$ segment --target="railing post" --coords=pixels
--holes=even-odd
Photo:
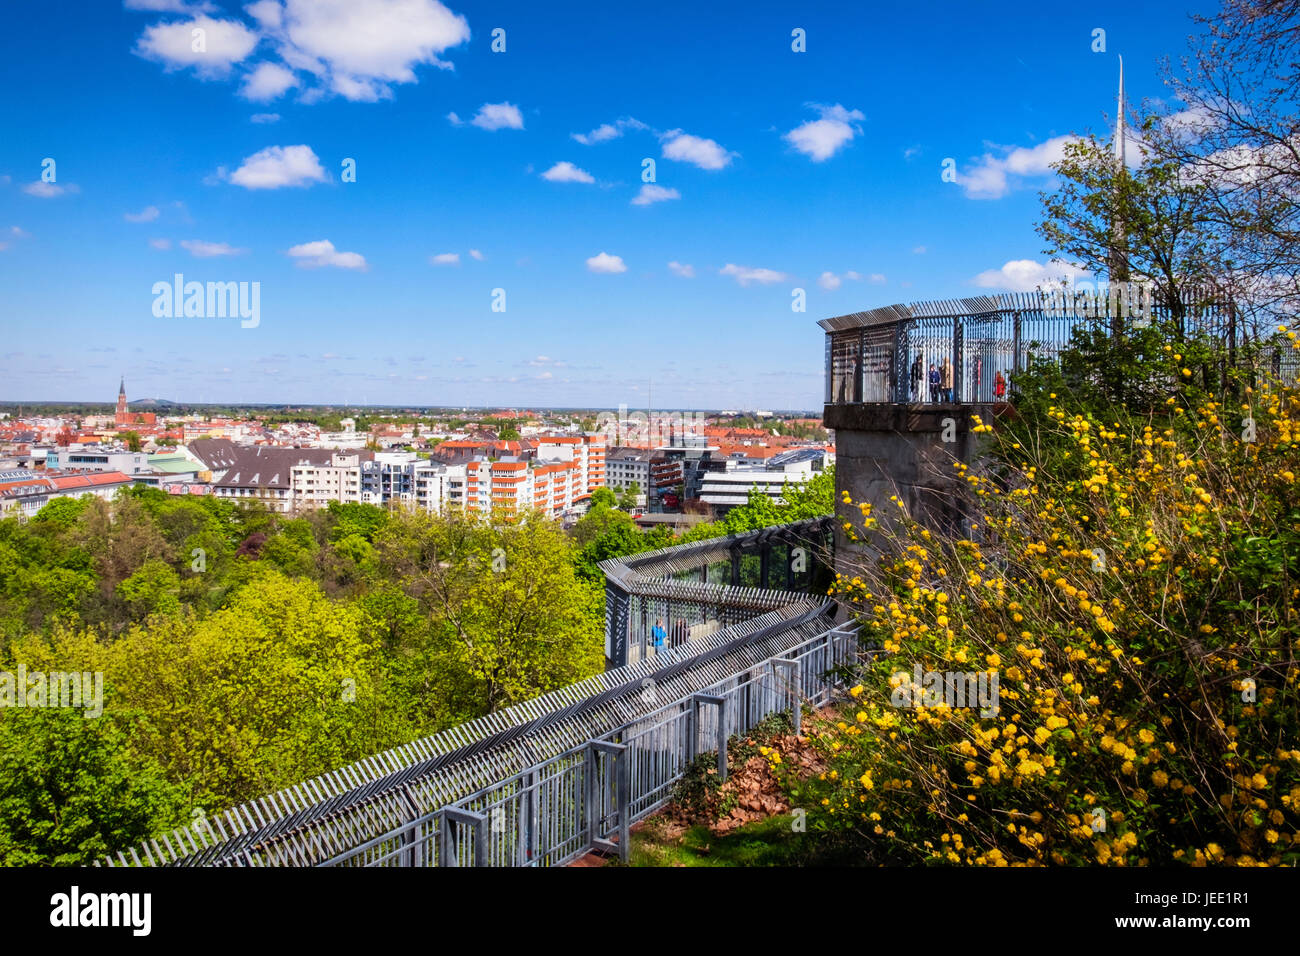
[[[784,671],[788,685],[791,689],[790,695],[792,699],[791,708],[793,725],[796,736],[801,735],[802,713],[801,674],[802,670],[800,661],[796,659],[776,658],[771,661],[774,673],[778,670]]]
[[[475,867],[483,867],[487,865],[486,816],[452,807],[443,809],[439,838],[440,850],[439,866],[459,866],[457,841],[454,836],[453,825],[464,824],[469,827],[474,844],[472,860]]]
[[[587,792],[589,835],[589,845],[594,849],[609,851],[617,849],[621,861],[627,862],[630,852],[630,747],[625,744],[594,740],[589,743],[587,750],[588,785]],[[601,836],[601,823],[604,817],[603,802],[597,795],[598,769],[602,752],[607,756],[607,768],[612,761],[614,769],[614,795],[618,837],[617,847]]]
[[[725,782],[727,778],[727,745],[726,714],[727,700],[724,696],[704,694],[694,694],[692,700],[695,729],[693,739],[698,736],[700,704],[707,704],[716,706],[718,723],[717,736],[717,746],[718,756],[717,769],[720,782]]]
[[[1021,315],[1019,311],[1016,311],[1013,316],[1013,374],[1019,373],[1022,368],[1021,352],[1022,346]]]
[[[536,818],[536,784],[537,776],[535,770],[530,770],[520,781],[521,791],[519,799],[516,844],[517,865],[526,866],[532,861],[536,836],[537,823]]]

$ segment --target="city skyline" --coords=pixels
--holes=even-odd
[[[933,4],[900,12],[694,9],[669,5],[647,19],[588,5],[558,12],[505,4],[489,14],[426,0],[301,4],[129,0],[123,5],[53,4],[69,17],[16,9],[3,98],[12,133],[0,151],[0,253],[9,339],[0,357],[7,401],[100,401],[123,374],[138,395],[184,402],[445,407],[646,407],[686,409],[815,409],[821,401],[823,364],[816,319],[897,302],[1024,289],[1052,274],[1033,229],[1040,190],[1068,134],[1107,133],[1121,51],[1132,103],[1161,92],[1156,57],[1181,50],[1186,18],[1106,4],[1074,16],[1009,6],[970,20]],[[232,317],[160,317],[154,289],[180,273],[187,281],[257,283],[261,312],[253,328]],[[969,70],[961,89],[890,39],[924,30],[930,59]],[[364,22],[372,32],[364,53],[339,42]],[[645,160],[654,160],[655,183],[643,182]]]

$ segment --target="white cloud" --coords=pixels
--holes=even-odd
[[[631,204],[643,206],[662,201],[680,199],[680,194],[677,189],[664,187],[654,184],[647,183],[642,185],[638,195],[631,200]]]
[[[720,275],[733,277],[742,286],[747,286],[752,283],[767,284],[788,280],[790,276],[784,273],[769,269],[749,267],[729,263],[719,270]]]
[[[147,12],[186,13],[209,11],[214,9],[212,4],[200,1],[191,3],[186,0],[125,0],[124,8],[128,10]]]
[[[468,21],[434,0],[259,0],[244,7],[255,24],[197,16],[185,21],[162,22],[146,29],[135,46],[138,54],[163,62],[168,69],[192,67],[204,78],[227,76],[232,65],[246,60],[263,41],[281,62],[263,59],[247,78],[241,94],[257,101],[271,100],[299,83],[292,70],[312,75],[316,84],[302,93],[301,102],[312,103],[334,93],[349,100],[370,102],[392,97],[392,85],[417,82],[415,67],[426,64],[449,70],[453,66],[439,55],[469,40]],[[140,8],[168,12],[192,12],[212,8],[206,2],[187,5],[180,0],[127,0]],[[193,51],[193,29],[205,29],[206,51]]]
[[[447,114],[448,121],[454,126],[458,126],[463,125],[463,122],[459,116],[455,111],[452,111]]]
[[[157,206],[146,206],[140,213],[128,213],[124,214],[124,220],[133,223],[142,223],[155,221],[159,218],[160,212]]]
[[[363,256],[355,252],[338,252],[330,240],[318,240],[294,246],[287,251],[288,255],[298,260],[297,265],[302,268],[332,267],[365,271],[368,266]]]
[[[439,54],[468,40],[471,34],[466,19],[435,0],[286,0],[281,17],[282,54],[291,66],[317,61],[328,75],[330,88],[346,98],[370,101],[391,96],[390,84],[417,82],[413,67],[425,63],[450,70],[451,64],[439,58]],[[269,6],[258,6],[259,19],[271,30],[275,15]]]
[[[674,260],[667,264],[669,269],[677,276],[687,278],[693,278],[695,275],[695,270],[693,266],[688,264],[683,264]]]
[[[482,252],[477,249],[470,249],[468,254],[473,258],[478,261],[484,261],[484,256]]]
[[[712,139],[706,139],[683,133],[681,130],[673,130],[662,135],[664,157],[672,160],[692,163],[701,169],[716,170],[724,168],[731,163],[734,154],[728,151]]]
[[[240,167],[229,175],[229,181],[249,189],[272,189],[293,186],[306,186],[313,182],[327,182],[327,177],[314,151],[307,145],[273,146],[262,150],[245,159]]]
[[[595,179],[587,172],[567,161],[560,161],[541,174],[541,178],[551,182],[558,182],[594,183]]]
[[[239,255],[247,252],[249,250],[230,246],[226,243],[219,243],[200,240],[180,240],[179,245],[197,258],[206,258]]]
[[[620,137],[626,129],[642,130],[649,129],[645,124],[633,118],[620,118],[613,124],[605,123],[586,134],[576,133],[570,135],[573,139],[583,145],[593,145]]]
[[[256,124],[271,124],[279,121],[281,117],[279,113],[257,113],[250,116],[250,121]]]
[[[588,134],[571,134],[572,138],[584,145],[589,145],[613,139],[621,135],[621,131],[616,126],[609,124],[603,124]]]
[[[73,184],[62,185],[38,180],[23,186],[23,192],[31,196],[39,198],[55,198],[67,194],[75,194],[79,192],[79,187]]]
[[[189,20],[163,22],[146,28],[136,43],[135,52],[140,56],[162,62],[167,70],[193,67],[198,75],[207,78],[226,76],[233,64],[241,62],[251,54],[259,42],[258,34],[237,20],[217,20],[201,14]]]
[[[506,102],[495,104],[483,104],[470,122],[474,126],[491,131],[502,129],[515,129],[522,130],[524,126],[522,115],[518,107]],[[455,118],[452,123],[459,124],[459,119]],[[456,117],[453,112],[449,117]]]
[[[586,264],[589,271],[600,274],[616,274],[626,272],[627,268],[623,260],[620,256],[607,254],[603,251],[597,255],[587,259]]]
[[[1018,147],[1007,150],[1000,157],[987,152],[965,173],[958,170],[957,181],[970,199],[996,199],[1005,196],[1020,179],[1050,176],[1053,172],[1051,165],[1064,157],[1065,146],[1079,138],[1072,135],[1061,135],[1032,147]]]
[[[885,274],[876,273],[868,275],[868,281],[877,284],[884,284],[887,280]]]
[[[921,255],[927,253],[927,247],[924,245],[918,245],[911,250],[913,254]]]
[[[819,112],[821,118],[806,122],[787,133],[783,138],[797,150],[808,156],[815,162],[825,161],[850,142],[862,129],[855,124],[866,119],[860,110],[849,110],[838,104],[831,106],[809,103],[810,108]]]
[[[12,226],[7,230],[6,235],[16,239],[26,238],[30,235],[17,226]],[[0,252],[10,247],[11,243],[8,241],[0,241]]]
[[[298,80],[292,70],[275,63],[262,62],[246,76],[240,94],[246,99],[257,102],[268,102],[281,96],[288,90],[298,85]]]
[[[434,255],[430,257],[430,263],[434,265],[455,265],[459,264],[460,258],[459,253],[443,253]]]
[[[245,6],[245,11],[256,20],[266,30],[270,31],[279,30],[283,24],[283,8],[278,0],[256,0],[256,2],[250,3]]]
[[[149,240],[149,245],[156,250],[169,250],[171,247],[171,240],[166,238],[155,238]]]
[[[859,273],[850,269],[841,276],[829,271],[824,271],[821,275],[818,280],[819,285],[824,289],[831,291],[839,288],[845,280],[856,281],[861,281],[864,277]],[[883,276],[878,277],[883,281]]]
[[[1000,268],[981,272],[972,281],[976,286],[1016,292],[1032,292],[1039,288],[1056,284],[1063,279],[1073,280],[1091,275],[1087,271],[1063,261],[1054,260],[1041,264],[1033,260],[1023,259],[1008,261]]]

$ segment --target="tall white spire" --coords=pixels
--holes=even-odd
[[[1120,73],[1117,112],[1114,141],[1114,154],[1116,162],[1116,178],[1114,186],[1116,193],[1116,206],[1111,225],[1112,244],[1108,260],[1108,279],[1111,284],[1126,283],[1129,279],[1129,269],[1125,249],[1127,237],[1126,227],[1121,210],[1123,184],[1127,170],[1125,159],[1125,103],[1122,56],[1120,56]],[[1114,328],[1118,335],[1118,323]]]
[[[1119,87],[1117,113],[1114,142],[1115,157],[1122,164],[1125,159],[1125,115],[1126,109],[1124,89],[1123,67],[1122,54],[1119,58],[1120,67],[1119,72]]]

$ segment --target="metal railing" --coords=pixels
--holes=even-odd
[[[599,565],[606,577],[606,656],[608,666],[616,667],[653,657],[658,653],[802,598],[808,592],[824,588],[830,582],[821,575],[826,568],[834,518],[827,516],[720,538],[714,538],[605,561]]]
[[[746,733],[771,714],[790,710],[798,731],[803,703],[819,706],[830,700],[837,686],[837,676],[860,660],[859,644],[852,625],[844,624],[822,632],[770,657],[749,663],[745,668],[705,688],[677,698],[610,731],[433,812],[420,816],[321,864],[332,866],[561,866],[597,849],[616,853],[628,859],[631,825],[664,806],[699,755],[716,751],[719,778],[727,779],[727,738]]]
[[[891,403],[957,403],[990,404],[1007,401],[1012,392],[1012,377],[1038,360],[1057,361],[1077,329],[1090,326],[1108,328],[1117,310],[1134,326],[1175,319],[1173,311],[1134,284],[1114,296],[1076,290],[1008,294],[898,305],[821,320],[819,324],[826,331],[826,404]],[[1274,330],[1257,330],[1239,319],[1232,306],[1212,291],[1188,293],[1176,320],[1185,334],[1206,334],[1221,342],[1237,364],[1255,363],[1265,373],[1292,381],[1297,378],[1296,355],[1284,339],[1269,345]]]
[[[743,732],[772,711],[791,708],[799,698],[820,702],[832,691],[835,669],[855,658],[857,643],[847,627],[836,627],[834,602],[808,594],[741,587],[696,584],[741,619],[639,660],[545,695],[365,759],[166,833],[105,860],[112,866],[558,865],[595,848],[612,848],[611,835],[624,835],[629,824],[659,806],[694,757],[731,733]],[[681,584],[653,576],[687,573],[736,548],[800,540],[824,530],[822,520],[670,548],[627,559],[646,574],[626,568],[614,577],[648,591]],[[766,600],[774,594],[781,598],[774,608]]]

